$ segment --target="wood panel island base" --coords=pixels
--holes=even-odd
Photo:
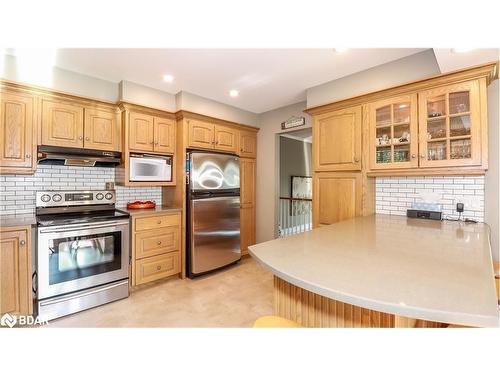
[[[249,254],[274,275],[274,314],[294,321],[306,327],[379,327],[383,328],[424,327],[447,327],[448,324],[479,327],[498,327],[500,322],[495,288],[493,266],[487,226],[483,224],[470,224],[462,222],[436,221],[377,214],[343,221],[307,232],[254,245],[249,247]]]
[[[334,300],[311,292],[284,281],[278,277],[274,276],[274,315],[282,317],[296,322],[305,327],[326,328],[446,328],[448,324],[404,317],[368,309]]]

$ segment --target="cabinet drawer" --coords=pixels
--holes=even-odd
[[[136,285],[142,284],[157,280],[180,273],[180,253],[177,251],[166,254],[155,256],[138,260],[136,262]]]
[[[167,214],[165,215],[158,215],[146,217],[136,218],[135,221],[135,231],[139,231],[160,228],[171,226],[180,226],[180,214]]]
[[[135,234],[135,259],[139,259],[155,255],[159,255],[178,250],[180,249],[180,227],[175,226],[165,228],[145,231]]]

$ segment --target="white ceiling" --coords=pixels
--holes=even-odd
[[[174,94],[182,90],[253,112],[258,113],[306,100],[305,90],[310,87],[422,51],[424,49],[351,49],[339,54],[333,49],[56,49],[55,54],[55,65],[61,68],[114,82],[125,80],[162,90]],[[166,73],[175,76],[173,83],[165,83],[162,78]],[[239,90],[238,98],[229,97],[228,91],[233,89]],[[7,53],[18,54],[23,50],[11,50]]]
[[[37,50],[41,53],[52,54],[55,66],[117,83],[123,80],[130,81],[174,94],[180,91],[185,91],[253,112],[258,113],[306,100],[306,89],[357,72],[425,50],[423,49],[349,49],[343,52],[322,48],[324,49],[77,49]],[[498,59],[498,50],[476,50],[462,54],[453,53],[450,49],[434,49],[440,67],[443,72],[486,62]],[[174,75],[174,81],[170,83],[163,82],[162,76],[166,74]],[[229,97],[229,91],[233,89],[240,91],[236,98]],[[18,56],[23,50],[10,49],[6,52]]]

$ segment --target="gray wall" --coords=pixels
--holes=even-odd
[[[499,197],[500,193],[500,133],[499,128],[500,124],[499,115],[499,110],[500,100],[499,93],[500,89],[499,80],[495,80],[488,88],[488,115],[489,137],[489,169],[486,175],[485,182],[485,220],[491,227],[491,232],[493,258],[498,262],[500,259],[500,244],[499,240],[500,220],[500,201]]]
[[[306,127],[311,127],[310,116],[304,113],[306,102],[301,102],[263,113],[259,115],[260,130],[258,134],[257,157],[256,209],[256,231],[257,243],[273,239],[277,235],[276,231],[278,207],[278,202],[277,197],[279,193],[278,189],[279,181],[278,169],[279,169],[279,133],[291,132],[281,130],[281,123],[293,116],[306,116]]]
[[[312,145],[313,144],[281,136],[280,137],[280,196],[291,197],[291,176],[308,176],[312,177]]]
[[[425,51],[365,70],[348,76],[307,89],[307,108],[333,102],[366,93],[383,89],[431,76],[440,74],[440,70],[432,49]]]

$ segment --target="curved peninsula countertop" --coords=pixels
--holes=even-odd
[[[389,215],[373,215],[357,218],[318,228],[311,231],[250,246],[249,251],[254,258],[278,278],[297,287],[332,300],[383,313],[426,321],[483,327],[498,327],[499,319],[488,227],[483,224],[468,224],[461,222],[421,220]]]

